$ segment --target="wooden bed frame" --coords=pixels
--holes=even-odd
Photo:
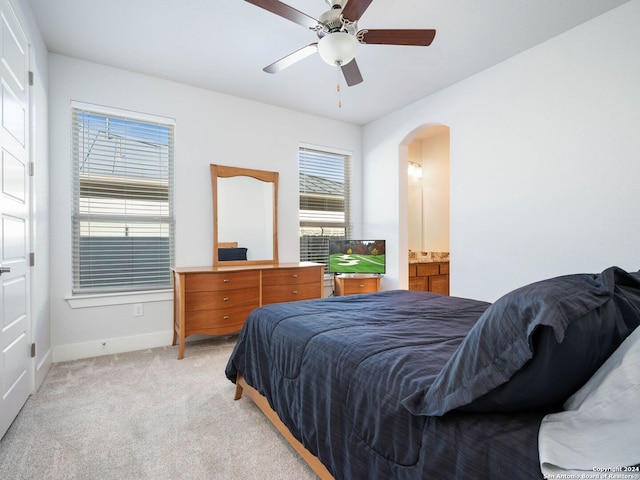
[[[334,480],[334,478],[322,462],[314,455],[299,441],[293,436],[287,426],[282,422],[277,414],[271,407],[265,397],[247,383],[245,379],[238,373],[236,380],[236,387],[234,400],[240,400],[244,391],[248,396],[282,435],[287,442],[292,446],[318,476],[322,480]]]

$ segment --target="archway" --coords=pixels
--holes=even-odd
[[[450,130],[448,126],[440,124],[423,124],[410,132],[402,141],[399,149],[400,181],[400,195],[399,204],[402,214],[400,218],[400,252],[407,252],[406,262],[401,259],[401,263],[406,265],[407,275],[400,267],[400,273],[406,280],[408,288],[423,289],[419,283],[409,281],[409,276],[415,276],[415,267],[411,266],[412,262],[449,261],[450,241],[449,235],[450,225],[450,181],[449,177],[450,153],[449,144]],[[448,277],[446,277],[446,291],[448,294]],[[448,263],[445,272],[448,276]],[[405,283],[401,277],[401,285]]]

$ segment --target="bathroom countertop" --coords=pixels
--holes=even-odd
[[[409,264],[422,263],[430,263],[449,262],[449,252],[419,252],[409,251]]]

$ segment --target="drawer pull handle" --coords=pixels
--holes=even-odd
[[[298,292],[299,291],[295,290],[291,293],[296,294],[298,294]]]
[[[364,288],[366,286],[362,284],[359,285],[360,288]]]
[[[298,278],[298,275],[296,274],[291,275],[294,277],[292,278]]]
[[[229,301],[229,297],[225,297],[224,296],[223,301],[227,302],[225,301]]]
[[[228,320],[230,317],[227,315],[223,316],[224,321],[225,320]]]
[[[230,280],[229,279],[225,279],[224,278],[223,283],[229,283]]]

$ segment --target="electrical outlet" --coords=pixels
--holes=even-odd
[[[143,316],[144,314],[144,307],[142,303],[135,303],[137,304],[133,304],[133,316]]]

